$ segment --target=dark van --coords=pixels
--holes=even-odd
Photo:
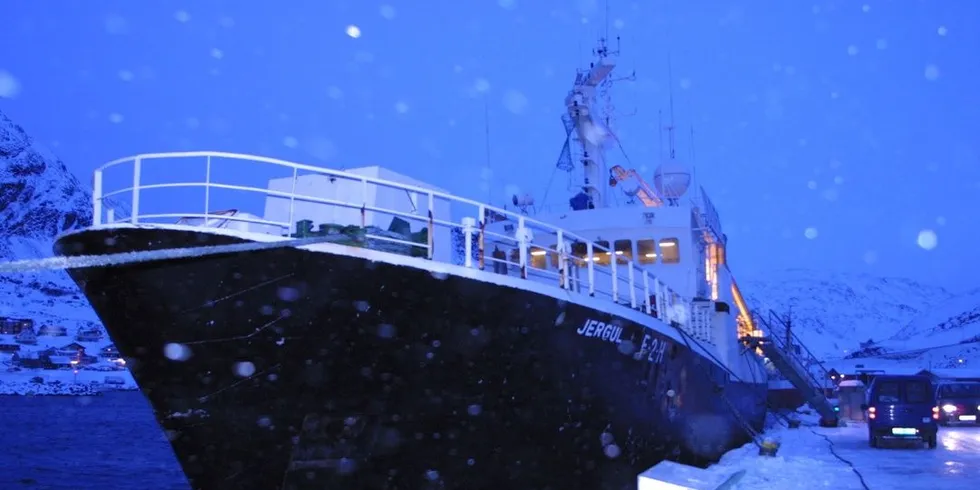
[[[956,381],[948,381],[939,383],[936,389],[937,404],[940,408],[940,415],[939,422],[943,425],[948,425],[952,423],[960,423],[977,424],[980,413],[980,383],[976,382]]]
[[[861,407],[867,412],[869,439],[870,447],[879,447],[882,441],[891,440],[920,440],[926,443],[931,450],[937,448],[937,439],[939,412],[931,380],[924,376],[881,375],[874,378],[867,391],[866,403]]]

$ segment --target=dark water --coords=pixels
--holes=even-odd
[[[0,412],[3,418],[0,431],[0,490],[31,489],[71,490],[86,489],[135,489],[188,490],[188,485],[162,432],[153,419],[149,405],[139,392],[121,392],[95,397],[43,397],[0,396]]]

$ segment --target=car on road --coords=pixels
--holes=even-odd
[[[940,415],[930,377],[914,375],[881,375],[874,378],[866,393],[866,401],[861,408],[867,412],[869,445],[873,447],[880,447],[881,443],[887,441],[919,440],[927,444],[930,449],[935,449],[937,445],[938,422]]]
[[[952,424],[977,424],[980,413],[980,382],[960,381],[945,381],[938,384],[936,388],[936,396],[937,404],[940,408],[939,416],[939,423],[944,426]]]

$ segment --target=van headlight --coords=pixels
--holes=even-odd
[[[943,411],[947,413],[951,413],[956,411],[957,407],[953,405],[949,404],[946,404],[942,406]]]

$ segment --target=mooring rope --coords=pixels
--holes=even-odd
[[[224,254],[250,252],[290,247],[298,247],[334,241],[339,238],[333,235],[303,238],[269,242],[250,242],[224,245],[202,246],[116,253],[100,255],[61,256],[38,259],[28,259],[0,263],[0,273],[21,273],[54,270],[62,270],[95,267],[121,266],[136,263],[200,257]]]

